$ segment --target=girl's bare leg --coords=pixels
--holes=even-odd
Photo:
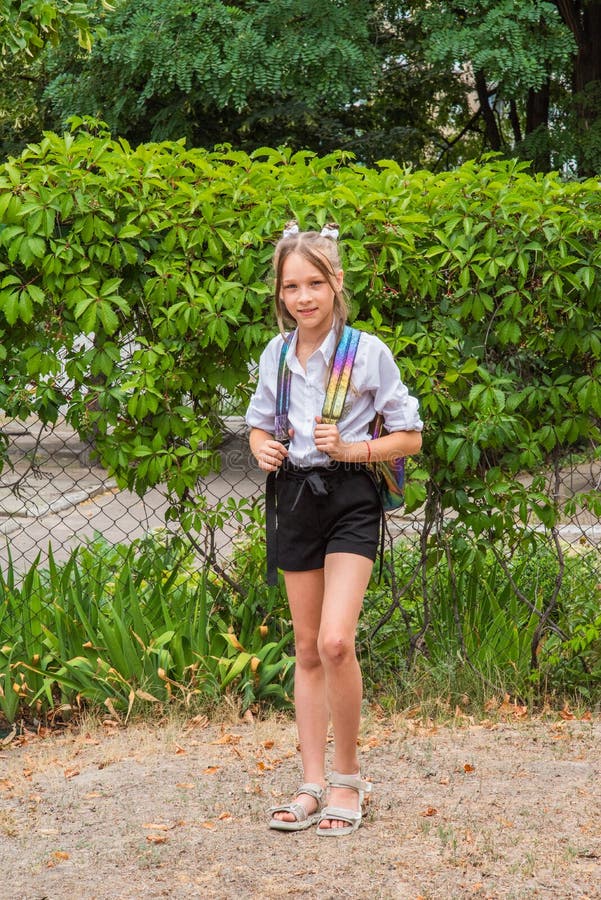
[[[359,772],[357,748],[362,698],[362,678],[355,650],[356,628],[366,590],[374,564],[368,558],[348,553],[327,554],[324,571],[324,593],[318,642],[319,653],[325,674],[325,688],[327,703],[332,718],[335,744],[333,770],[345,774],[355,774]],[[330,805],[355,810],[359,808],[357,792],[344,788],[332,788],[328,801]],[[347,824],[338,820],[324,820],[319,827],[341,827]]]
[[[301,572],[285,572],[285,581],[294,630],[296,659],[295,674],[295,713],[299,739],[304,781],[325,785],[324,768],[328,721],[328,710],[326,700],[324,672],[318,651],[317,643],[320,627],[324,589],[324,569]],[[309,814],[316,810],[316,800],[308,795],[301,794],[298,799],[306,808]],[[289,813],[277,813],[274,817],[286,821],[293,821],[296,817]]]

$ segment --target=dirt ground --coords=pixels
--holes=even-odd
[[[0,893],[2,900],[111,900],[222,898],[379,898],[601,898],[601,721],[563,713],[531,720],[522,709],[502,704],[489,719],[476,721],[464,715],[443,726],[408,715],[389,718],[372,709],[366,711],[360,744],[363,774],[374,783],[374,796],[360,830],[349,838],[323,839],[312,830],[296,834],[277,833],[266,828],[266,807],[287,797],[300,778],[295,727],[289,718],[231,720],[218,724],[200,716],[187,721],[121,728],[111,722],[42,735],[28,734],[6,741],[0,752]]]

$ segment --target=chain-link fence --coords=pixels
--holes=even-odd
[[[80,544],[97,540],[99,547],[130,543],[153,532],[182,533],[182,523],[175,517],[165,492],[156,487],[141,497],[120,488],[94,460],[94,452],[62,420],[51,428],[32,418],[26,421],[0,421],[0,436],[4,449],[4,465],[0,477],[0,562],[4,578],[10,568],[12,578],[26,572],[36,560],[41,568],[48,564],[50,552],[55,563],[64,562]],[[547,530],[533,518],[531,527],[553,558],[553,574],[544,591],[538,591],[540,572],[530,576],[531,591],[524,591],[513,581],[510,565],[515,547],[497,557],[502,581],[506,581],[524,610],[530,610],[535,617],[530,636],[533,666],[544,633],[553,628],[564,638],[554,621],[565,558],[587,554],[589,579],[593,565],[593,581],[601,582],[601,555],[596,551],[601,537],[601,523],[594,513],[580,506],[568,516],[573,495],[598,491],[601,485],[601,463],[579,459],[549,475],[545,491],[558,500],[564,511],[559,527]],[[206,565],[236,590],[235,549],[250,538],[260,542],[262,529],[251,529],[247,511],[239,516],[227,512],[228,499],[237,504],[245,498],[261,504],[264,478],[249,452],[245,422],[239,415],[225,418],[223,440],[220,447],[220,472],[207,477],[198,489],[210,521],[214,509],[222,512],[207,525],[206,534],[192,534],[199,566]],[[386,634],[395,614],[406,627],[410,657],[424,649],[424,638],[431,625],[430,595],[433,590],[429,573],[444,561],[444,534],[450,519],[427,516],[425,509],[410,515],[398,512],[388,517],[388,545],[400,544],[406,549],[396,555],[403,563],[412,553],[413,565],[396,574],[388,562],[390,574],[379,583],[379,615],[370,619],[371,638]],[[464,593],[475,588],[472,605],[479,605],[477,578],[461,579],[448,557],[449,626],[458,625],[457,633],[470,636]],[[438,552],[426,562],[435,538]],[[463,646],[464,656],[470,663],[470,648]],[[405,606],[411,589],[414,606]],[[494,628],[494,610],[491,606],[491,635]],[[478,640],[482,643],[493,638],[480,634]],[[444,595],[447,586],[433,588]]]
[[[9,554],[17,571],[27,569],[38,556],[43,561],[50,546],[56,560],[64,560],[78,544],[100,534],[110,543],[127,542],[164,527],[168,500],[160,487],[149,491],[142,497],[117,487],[115,481],[95,462],[93,450],[61,419],[54,427],[43,426],[36,418],[23,422],[0,419],[0,437],[6,449],[4,466],[0,476],[0,531],[4,537],[0,551],[1,565],[6,566]],[[221,471],[206,478],[201,487],[209,507],[216,506],[228,498],[261,498],[265,476],[258,469],[248,449],[246,427],[242,418],[234,416],[225,420],[224,438],[220,449]],[[601,489],[601,463],[580,461],[549,479],[548,490],[558,494],[561,503],[577,494]],[[596,546],[601,538],[601,522],[592,512],[580,510],[562,518],[557,534],[567,547]],[[389,518],[389,526],[395,535],[420,533],[423,519],[419,512],[412,515],[396,513]],[[239,527],[226,522],[216,536],[216,549],[222,562],[226,566],[233,539]]]

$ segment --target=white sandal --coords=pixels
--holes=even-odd
[[[316,833],[321,836],[342,836],[353,833],[360,827],[362,819],[362,806],[365,794],[369,794],[372,789],[372,784],[361,779],[361,775],[347,775],[334,772],[328,776],[327,780],[329,787],[349,788],[355,791],[359,797],[359,809],[355,810],[338,807],[326,806],[321,812]],[[336,820],[348,823],[346,826],[333,828],[321,828],[320,823],[325,820]]]
[[[299,831],[307,829],[319,821],[325,795],[325,789],[317,783],[305,783],[300,786],[295,795],[296,798],[301,794],[306,794],[314,798],[317,803],[317,809],[312,813],[308,813],[302,803],[293,801],[288,804],[269,808],[270,816],[269,828],[284,831]],[[293,822],[274,818],[274,814],[281,812],[289,813],[297,817]]]

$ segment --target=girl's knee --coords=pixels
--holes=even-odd
[[[297,641],[295,647],[296,666],[306,670],[311,670],[321,666],[321,659],[316,642],[312,641]]]
[[[349,638],[338,633],[333,633],[324,635],[319,639],[319,654],[324,666],[338,666],[346,662],[350,658],[354,659],[355,655],[355,645],[354,638]]]

